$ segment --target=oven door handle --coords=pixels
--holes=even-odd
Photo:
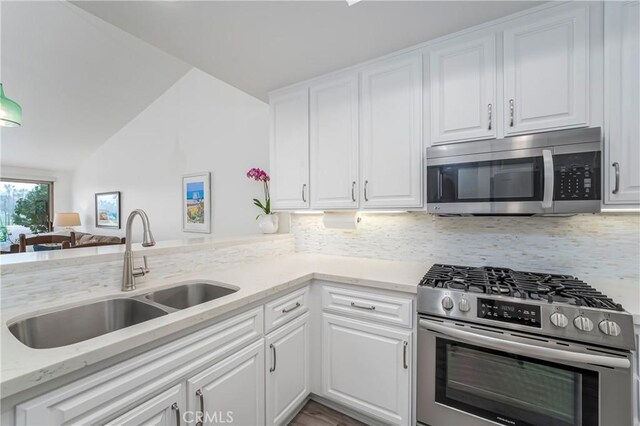
[[[552,360],[563,362],[571,362],[585,364],[594,364],[612,368],[618,368],[629,369],[631,365],[630,361],[626,358],[621,358],[599,355],[578,353],[569,351],[549,348],[501,339],[469,332],[461,329],[456,329],[443,325],[420,319],[419,324],[421,328],[441,333],[445,335],[492,349],[509,352],[530,357],[540,356]]]
[[[544,191],[542,204],[542,208],[547,209],[553,206],[554,178],[554,169],[553,158],[551,150],[544,149],[542,150],[544,169]]]

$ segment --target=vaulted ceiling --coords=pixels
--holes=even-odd
[[[1,12],[1,79],[7,96],[20,103],[23,109],[23,125],[18,128],[1,128],[0,147],[1,164],[50,170],[71,170],[164,92],[191,68],[188,64],[66,2],[58,1],[4,1],[0,2]]]
[[[266,100],[268,91],[361,62],[450,33],[520,11],[541,3],[529,1],[385,1],[365,0],[351,7],[343,0],[330,1],[75,1],[76,5],[228,83],[262,100]]]
[[[386,1],[365,0],[349,8],[344,1],[123,1],[1,1],[0,5],[1,77],[7,96],[19,102],[25,111],[21,128],[0,128],[0,164],[54,170],[73,169],[172,85],[192,67],[196,67],[262,100],[266,100],[268,91],[364,61],[428,40],[531,7],[540,3],[529,1]]]

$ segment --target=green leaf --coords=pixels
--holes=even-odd
[[[270,214],[271,213],[270,204],[270,199],[267,199],[266,202],[265,212],[266,214]]]

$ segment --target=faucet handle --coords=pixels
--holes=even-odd
[[[143,255],[143,267],[141,267],[133,268],[132,272],[134,277],[138,277],[143,276],[150,272],[149,267],[148,269],[147,257]]]

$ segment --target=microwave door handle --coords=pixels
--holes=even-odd
[[[542,209],[548,209],[553,206],[554,174],[553,156],[550,150],[544,149],[546,150],[542,150],[544,169],[544,189],[542,205]]]
[[[618,368],[629,369],[631,365],[630,361],[626,358],[619,358],[600,355],[578,353],[565,350],[549,348],[501,339],[474,333],[460,329],[456,329],[443,325],[420,319],[419,324],[421,328],[441,333],[447,336],[455,338],[484,347],[505,352],[509,352],[530,357],[537,356],[552,360],[563,362],[571,362],[583,364],[594,364],[612,368]]]

